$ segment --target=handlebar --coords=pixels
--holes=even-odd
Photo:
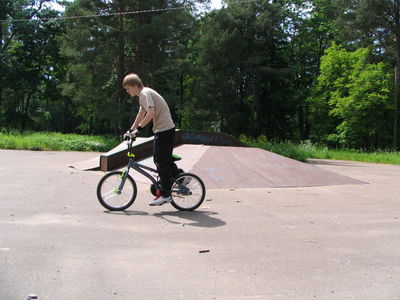
[[[137,130],[133,131],[129,131],[127,132],[123,135],[123,139],[126,141],[128,150],[130,150],[132,147],[133,142],[136,140],[136,136],[138,132]]]
[[[125,139],[127,146],[127,147],[129,151],[132,147],[133,142],[135,142],[136,138],[137,137],[132,137],[134,138]]]
[[[126,141],[131,140],[135,140],[138,132],[138,130],[135,130],[133,131],[130,130],[128,131],[123,135],[123,139]]]

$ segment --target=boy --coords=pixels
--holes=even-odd
[[[171,196],[172,177],[176,173],[178,169],[176,165],[172,160],[173,145],[175,132],[175,126],[171,117],[169,108],[164,98],[151,88],[144,87],[140,78],[135,74],[128,74],[123,81],[123,86],[130,96],[139,96],[139,100],[140,108],[134,122],[131,127],[132,131],[137,130],[139,133],[151,120],[153,121],[154,143],[153,150],[154,162],[160,177],[161,187],[161,196],[148,203],[151,206],[161,205],[172,201]]]

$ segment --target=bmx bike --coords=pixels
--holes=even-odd
[[[135,161],[135,154],[131,152],[133,143],[136,138],[132,137],[126,140],[129,160],[126,168],[122,171],[113,171],[106,174],[100,179],[97,188],[97,196],[100,203],[103,207],[111,211],[122,211],[130,207],[135,201],[137,194],[137,186],[135,181],[129,173],[131,168],[149,179],[152,183],[150,187],[151,193],[157,197],[161,196],[161,191],[162,187],[159,182],[159,176],[157,170],[139,163]],[[173,182],[171,190],[171,205],[178,210],[183,211],[192,211],[198,208],[204,200],[206,191],[204,183],[197,175],[190,173],[186,173],[181,168],[173,178]],[[171,160],[175,162],[181,160],[182,158],[174,154]]]

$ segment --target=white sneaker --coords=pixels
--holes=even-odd
[[[158,206],[162,205],[166,203],[171,203],[172,201],[171,197],[170,196],[168,197],[164,197],[160,196],[149,203],[150,206]]]

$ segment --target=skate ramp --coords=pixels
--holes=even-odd
[[[100,156],[96,156],[96,157],[89,159],[73,163],[73,164],[67,166],[73,168],[80,170],[95,170],[99,168],[99,166]]]
[[[191,172],[200,176],[203,180],[207,188],[213,189],[230,188],[268,188],[291,187],[323,186],[334,185],[361,184],[367,184],[365,182],[342,175],[320,168],[309,163],[304,163],[258,148],[196,145],[183,145],[174,149],[174,153],[183,157],[181,161],[177,162],[178,166],[187,172]],[[151,157],[141,161],[141,163],[154,168],[154,164]],[[131,173],[135,179],[141,182],[148,182],[148,180],[139,174]]]
[[[70,167],[82,170],[95,170],[100,169],[104,172],[120,168],[128,163],[127,150],[126,142],[122,142],[122,143],[108,152],[95,157],[91,159],[74,163]],[[228,146],[244,146],[244,145],[231,136],[223,133],[203,132],[195,131],[184,131],[178,130],[175,135],[174,147],[184,144]],[[137,160],[143,159],[152,156],[153,152],[153,145],[154,137],[142,138],[138,137],[133,145],[132,152],[135,153]]]
[[[121,153],[124,153],[125,160],[127,160],[126,156],[127,148],[126,142],[124,141],[106,153],[102,154],[90,159],[82,161],[76,162],[68,166],[80,170],[98,170],[100,166],[101,157],[108,157],[112,158]],[[153,137],[146,138],[142,138],[138,137],[134,143],[133,146],[140,150],[144,148],[147,150],[147,148],[152,147]]]
[[[226,146],[244,146],[244,145],[231,136],[223,133],[204,132],[192,131],[179,131],[175,132],[174,147],[175,148],[183,144],[203,145]],[[100,155],[100,170],[104,171],[108,171],[119,168],[126,165],[128,161],[126,148],[109,154]],[[135,153],[136,159],[139,160],[153,156],[153,143],[154,137],[150,137],[149,139],[138,144],[135,142],[133,146],[132,152]]]
[[[173,150],[173,153],[183,157],[180,161],[177,162],[178,167],[188,172],[193,169],[194,165],[198,162],[208,149],[208,146],[200,145],[192,145],[188,144],[184,145],[178,147]],[[139,173],[133,170],[130,173],[134,179],[140,182],[149,183],[149,179]],[[145,165],[154,169],[157,169],[153,161],[153,156],[142,160],[138,160],[139,163]]]

